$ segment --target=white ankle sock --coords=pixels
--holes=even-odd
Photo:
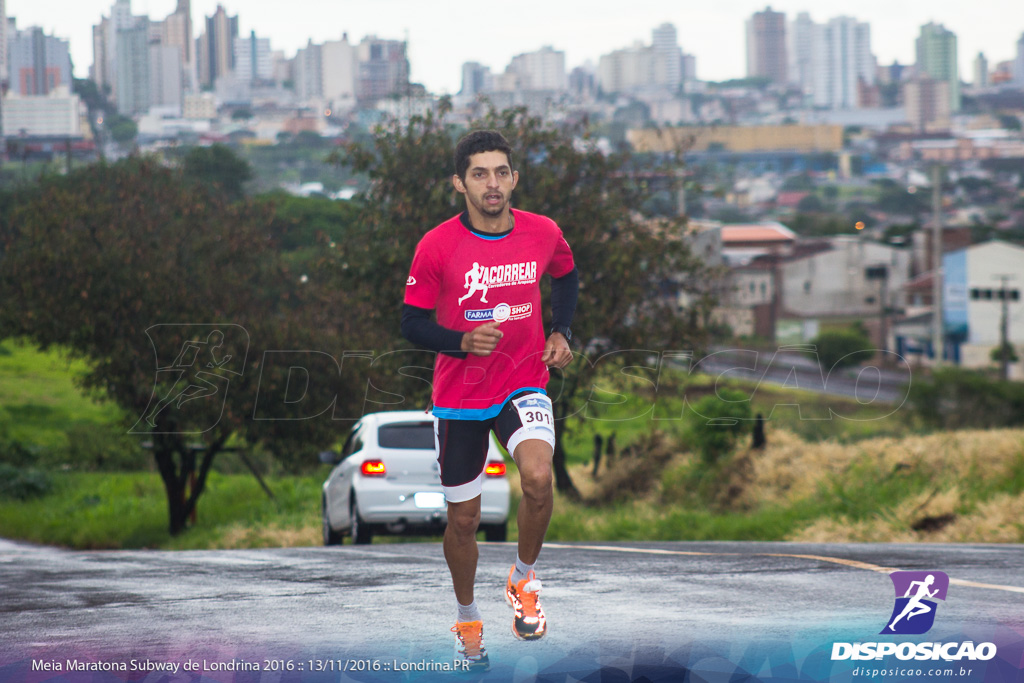
[[[535,564],[526,564],[517,556],[514,569],[512,573],[511,580],[512,584],[515,585],[526,577],[528,573],[534,569]]]
[[[482,621],[482,615],[474,599],[474,601],[469,605],[463,605],[457,602],[458,608],[456,621],[460,623],[465,622]]]

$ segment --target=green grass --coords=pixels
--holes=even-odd
[[[23,345],[11,340],[0,341],[0,437],[48,449],[62,449],[68,445],[66,432],[76,426],[115,423],[121,416],[119,409],[111,403],[99,403],[84,395],[74,381],[87,371],[84,362],[70,359],[59,352],[42,352],[28,345]]]
[[[235,546],[262,546],[258,533],[237,533],[239,529],[254,532],[271,528],[275,530],[297,529],[319,520],[319,480],[313,477],[285,477],[274,479],[270,484],[277,501],[271,501],[251,476],[210,474],[206,489],[198,504],[196,527],[173,539],[169,534],[166,497],[159,475],[152,473],[64,473],[52,474],[53,490],[46,496],[25,502],[0,501],[0,536],[81,549],[142,548],[179,549],[221,547],[223,538],[230,536]]]

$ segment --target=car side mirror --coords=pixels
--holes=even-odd
[[[329,450],[319,452],[318,457],[319,461],[323,464],[327,464],[332,465],[337,464],[340,460],[340,454]]]

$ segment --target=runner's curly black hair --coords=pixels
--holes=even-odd
[[[469,160],[472,155],[484,152],[497,151],[505,153],[508,159],[509,167],[512,168],[512,147],[502,134],[493,130],[477,130],[466,135],[457,143],[454,155],[455,170],[457,175],[464,180],[469,164]]]

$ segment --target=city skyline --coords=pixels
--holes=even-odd
[[[770,3],[750,0],[728,0],[703,8],[665,0],[638,0],[622,10],[594,13],[592,4],[571,0],[556,4],[521,0],[514,11],[490,15],[485,12],[467,12],[465,4],[416,2],[412,0],[374,0],[343,5],[325,0],[297,0],[290,4],[304,21],[281,21],[279,4],[264,0],[248,0],[244,3],[221,2],[230,15],[238,14],[243,35],[252,30],[290,57],[308,42],[336,39],[346,32],[354,42],[374,33],[381,38],[408,39],[412,79],[437,94],[459,92],[462,63],[473,60],[501,73],[515,55],[549,46],[565,52],[568,70],[590,61],[595,67],[601,55],[641,42],[650,43],[652,29],[666,21],[676,25],[680,47],[697,58],[697,77],[717,81],[746,76],[745,21]],[[769,4],[791,21],[799,11],[807,11],[818,23],[840,15],[871,24],[873,51],[880,65],[915,62],[915,40],[922,25],[931,22],[942,24],[959,38],[958,60],[963,78],[973,73],[971,65],[979,51],[984,52],[990,65],[1013,59],[1016,42],[1024,31],[1024,5],[1011,6],[991,0],[981,0],[967,7],[952,0],[906,3],[906,9],[894,18],[891,1],[865,0],[854,9],[833,0],[781,0]],[[110,8],[114,0],[52,0],[44,5],[30,0],[6,0],[7,15],[16,18],[20,28],[38,24],[47,32],[70,41],[75,77],[86,77],[92,61],[91,29]],[[160,20],[173,11],[177,0],[132,0],[132,13]],[[214,14],[218,0],[192,0],[192,16],[199,35],[204,17]]]

